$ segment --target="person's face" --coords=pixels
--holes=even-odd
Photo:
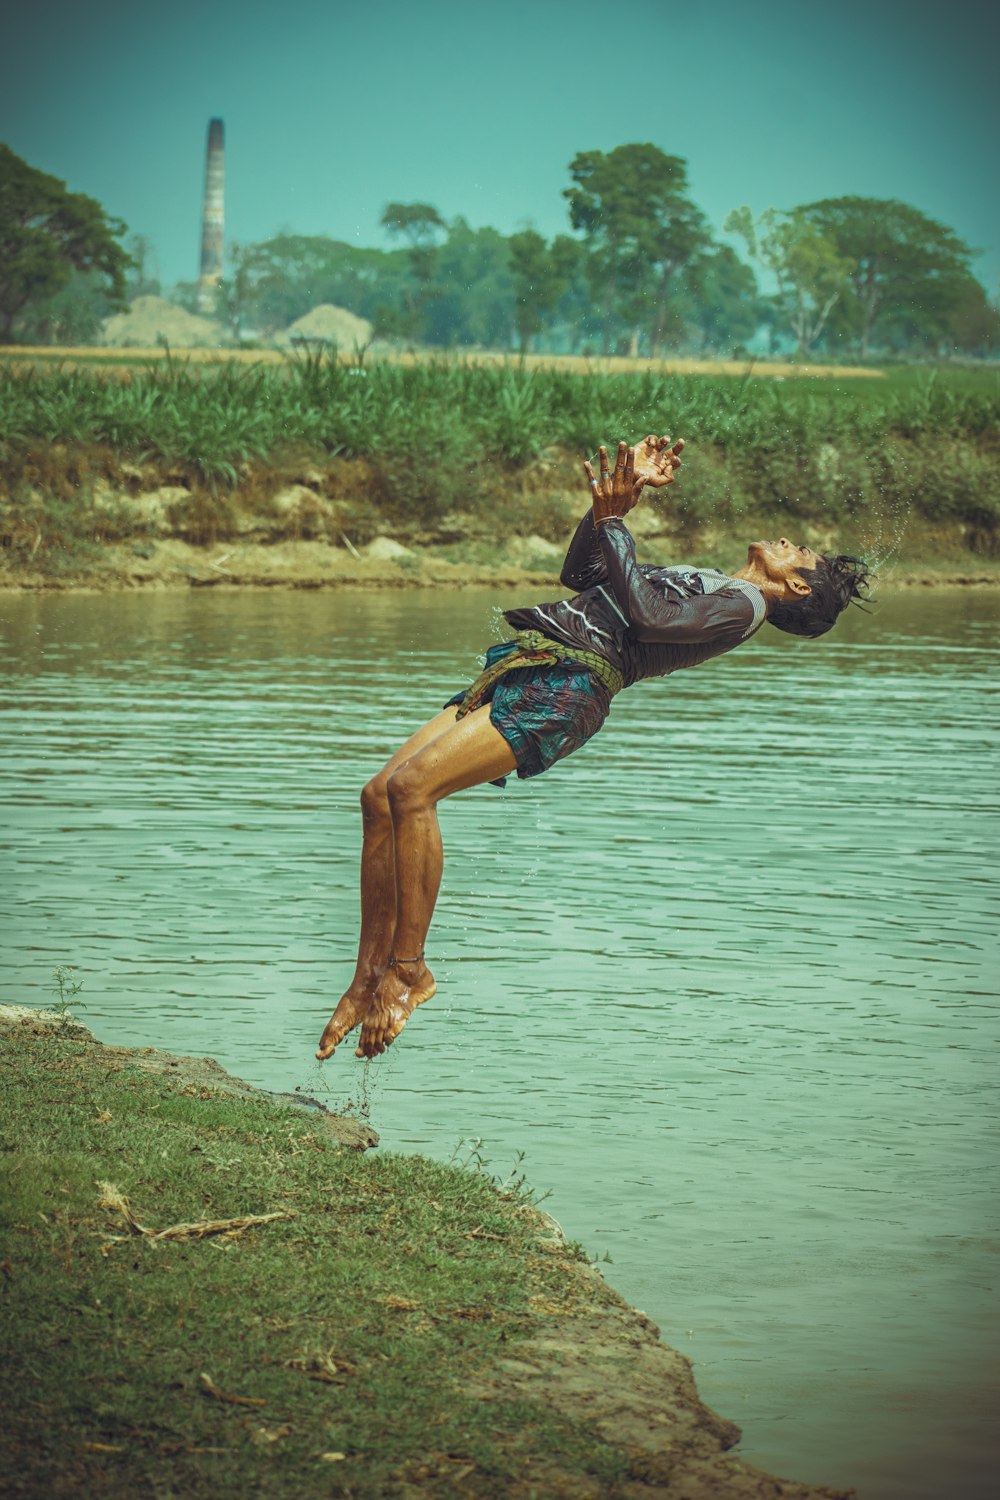
[[[784,536],[772,541],[756,541],[750,544],[748,551],[748,562],[773,583],[784,585],[788,593],[805,594],[811,592],[808,580],[802,577],[802,570],[813,570],[821,559],[812,549],[795,544]]]

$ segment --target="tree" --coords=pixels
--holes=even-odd
[[[308,236],[283,232],[261,242],[234,247],[230,285],[224,296],[230,323],[235,313],[241,329],[250,323],[259,332],[273,333],[284,328],[322,302],[330,300],[326,287],[338,253],[344,247],[325,236]]]
[[[356,267],[374,257],[385,259],[383,252],[361,250],[325,236],[300,235],[284,232],[261,242],[243,245],[233,244],[229,255],[230,268],[219,290],[219,310],[238,339],[247,328],[266,335],[284,328],[320,303],[334,303],[366,317],[368,311],[360,305],[366,294]]]
[[[407,250],[386,250],[360,247],[324,236],[299,235],[285,231],[261,242],[231,245],[226,274],[218,289],[217,310],[238,340],[249,332],[266,337],[284,328],[319,304],[332,303],[371,321],[381,333],[402,335],[410,326],[409,310],[416,291]],[[197,283],[180,283],[172,290],[172,298],[193,311],[197,311]]]
[[[528,229],[512,235],[508,242],[513,283],[514,317],[521,354],[526,352],[532,338],[542,330],[570,286],[580,258],[580,246],[568,236],[557,236],[550,247],[537,231]]]
[[[491,226],[474,229],[459,215],[449,224],[446,241],[435,251],[433,274],[421,312],[420,336],[430,344],[446,347],[458,345],[500,348],[511,346],[513,330],[513,298],[508,240]]]
[[[131,263],[130,272],[127,282],[127,295],[130,301],[142,296],[158,296],[161,290],[159,278],[156,269],[156,258],[152,240],[146,235],[137,233],[130,236],[127,247]]]
[[[874,335],[898,314],[904,315],[915,304],[932,306],[938,300],[942,283],[958,289],[969,275],[970,249],[950,229],[916,209],[895,200],[847,197],[817,201],[795,211],[833,244],[840,256],[851,264],[850,278],[859,315],[860,357],[867,358]]]
[[[702,349],[728,350],[746,343],[756,332],[760,319],[757,282],[753,272],[728,245],[718,245],[694,258],[685,271],[684,281],[690,302],[688,319],[700,332]]]
[[[605,153],[596,150],[577,154],[569,168],[575,186],[564,190],[573,228],[584,233],[592,259],[595,285],[606,304],[606,348],[616,314],[630,328],[629,353],[637,355],[641,336],[646,334],[651,355],[658,354],[664,330],[671,279],[710,241],[703,215],[688,197],[686,161],[666,154],[653,144],[628,144]]]
[[[946,357],[958,352],[982,356],[992,355],[1000,344],[1000,313],[989,303],[984,288],[970,272],[949,277],[941,277],[928,284],[921,300],[887,306],[880,321],[880,337],[892,351]]]
[[[216,311],[227,324],[235,343],[240,344],[248,315],[252,316],[257,290],[255,281],[256,261],[256,246],[245,247],[234,241],[226,249],[231,271],[221,279],[216,289]]]
[[[124,303],[125,273],[132,262],[119,241],[127,228],[119,219],[109,219],[95,199],[68,191],[65,183],[30,166],[5,145],[0,145],[0,340],[9,341],[13,336],[15,322],[31,303],[49,300],[68,284],[74,272],[97,272],[105,283],[116,307]]]
[[[970,274],[956,285],[953,292],[948,298],[948,333],[955,348],[964,353],[988,357],[1000,351],[1000,309],[990,303],[980,282]]]
[[[822,233],[800,209],[785,214],[768,208],[754,221],[750,208],[744,207],[729,214],[724,226],[726,232],[738,234],[745,240],[750,255],[774,275],[778,289],[778,302],[796,340],[798,354],[805,354],[820,336],[836,303],[848,288],[853,262],[840,254],[832,240]]]
[[[84,345],[96,342],[104,320],[120,308],[121,303],[113,298],[104,279],[99,273],[74,271],[66,284],[47,299],[32,298],[18,317],[17,329],[19,338],[32,344]]]
[[[446,228],[444,222],[433,206],[420,202],[411,204],[389,203],[384,210],[380,222],[393,239],[406,241],[409,263],[414,286],[408,300],[408,315],[406,331],[412,339],[418,337],[425,306],[430,297],[435,265],[435,253],[438,235]]]

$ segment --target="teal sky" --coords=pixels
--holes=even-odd
[[[169,7],[101,0],[85,7],[67,0],[33,0],[5,20],[0,137],[29,162],[93,197],[154,243],[161,278],[168,283],[197,276],[205,135],[210,116],[223,116],[227,134],[227,239],[253,242],[286,228],[377,246],[386,243],[377,223],[386,201],[428,201],[442,213],[510,232],[530,224],[546,235],[569,229],[561,191],[568,183],[567,164],[577,151],[646,140],[688,160],[693,197],[718,229],[730,208],[749,202],[755,211],[847,194],[902,199],[952,227],[980,253],[974,266],[992,295],[1000,277],[998,8],[957,0],[947,7],[918,0],[762,0],[758,5],[721,0],[682,5],[660,0],[510,0],[502,7],[474,7],[465,0],[376,0],[347,5],[338,0],[176,0]]]

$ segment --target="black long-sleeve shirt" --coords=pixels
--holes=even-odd
[[[578,592],[568,600],[505,612],[505,618],[514,629],[535,629],[561,642],[599,652],[621,672],[626,686],[647,677],[667,675],[733,649],[757,630],[767,614],[764,597],[758,586],[715,570],[684,567],[659,568],[636,563],[634,540],[620,517],[596,526],[589,510],[577,527],[562,568],[561,581]]]

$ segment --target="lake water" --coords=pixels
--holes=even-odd
[[[475,593],[184,593],[100,596],[0,596],[3,653],[3,1002],[52,1003],[55,965],[75,965],[85,1021],[105,1040],[215,1056],[234,1073],[275,1089],[301,1088],[338,1106],[365,1093],[385,1148],[484,1158],[503,1177],[518,1163],[567,1233],[610,1261],[607,1278],[693,1360],[703,1398],[744,1427],[743,1454],[782,1475],[858,1488],[863,1500],[973,1500],[995,1493],[997,1166],[996,642],[1000,597],[980,591],[891,594],[873,618],[853,611],[826,642],[795,642],[769,629],[727,658],[623,694],[598,739],[539,780],[467,792],[442,808],[446,879],[427,951],[441,988],[383,1060],[366,1067],[347,1046],[321,1070],[311,1051],[354,965],[360,785],[400,740],[470,678],[509,598]]]

